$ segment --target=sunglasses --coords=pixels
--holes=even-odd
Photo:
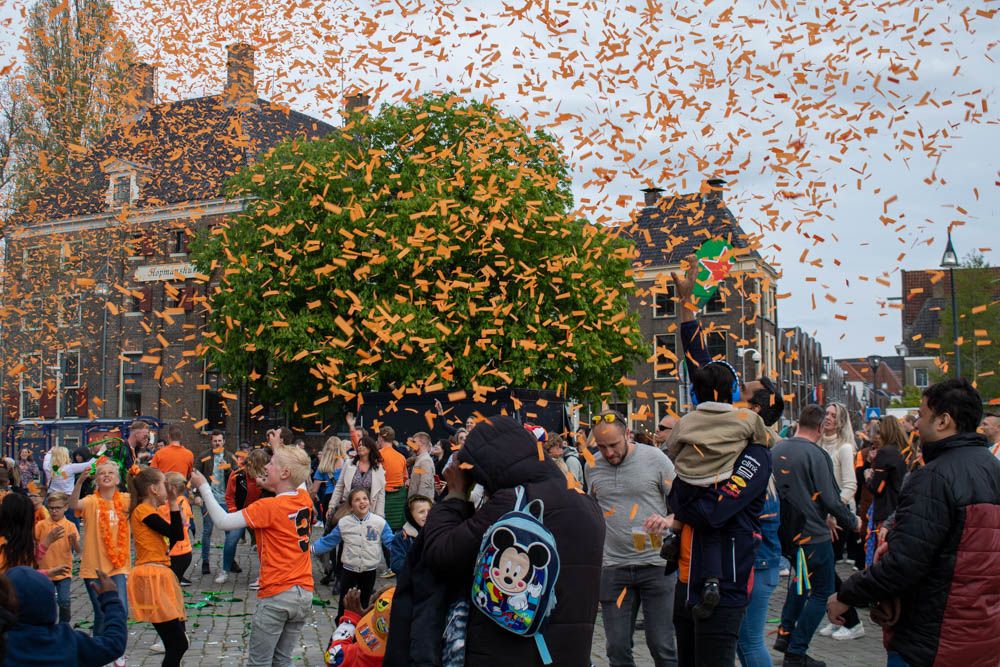
[[[659,424],[657,428],[658,431],[668,431],[673,429],[673,427],[672,426],[668,426],[661,424]]]
[[[593,425],[597,425],[601,423],[613,423],[617,422],[624,425],[625,423],[622,417],[616,413],[606,413],[608,414],[597,415],[592,418]]]

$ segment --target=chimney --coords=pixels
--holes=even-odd
[[[641,189],[644,194],[644,207],[656,207],[664,190],[656,187]]]
[[[353,95],[349,95],[346,100],[346,110],[349,115],[357,112],[365,112],[368,108],[370,104],[370,96],[364,93],[360,93]]]
[[[156,74],[155,67],[147,63],[140,62],[132,64],[129,68],[128,77],[130,84],[130,89],[126,96],[126,103],[133,118],[141,117],[149,107],[155,104],[156,92]]]
[[[722,202],[725,187],[727,181],[720,178],[711,178],[706,181],[702,190],[702,199],[703,203],[714,202]]]
[[[247,44],[239,42],[227,46],[227,81],[225,93],[229,104],[251,104],[255,102],[257,97],[255,78],[254,48]]]

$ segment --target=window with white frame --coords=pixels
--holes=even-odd
[[[658,334],[654,336],[654,379],[676,379],[677,375],[677,362],[678,360],[676,338],[676,334]]]
[[[19,413],[21,418],[35,418],[40,417],[40,401],[43,384],[43,367],[41,350],[21,357],[21,364],[24,368],[19,378],[19,390],[20,394]]]
[[[59,255],[60,263],[60,269],[65,272],[72,272],[77,271],[81,268],[83,246],[80,241],[75,243],[66,243],[62,244]]]
[[[716,291],[705,305],[702,311],[706,314],[718,314],[724,312],[725,308],[725,301],[722,295],[721,289]]]
[[[60,388],[61,392],[58,417],[80,416],[79,409],[81,381],[80,354],[80,349],[59,351]]]
[[[928,386],[929,382],[929,374],[927,368],[916,368],[914,371],[914,385],[919,388],[924,388]]]
[[[141,360],[142,352],[131,352],[122,354],[121,361],[121,375],[120,414],[122,418],[129,418],[138,416],[142,414],[142,388],[143,372]]]
[[[82,321],[82,310],[81,295],[77,294],[63,295],[59,300],[58,325],[61,328],[79,326]]]
[[[126,204],[130,202],[132,197],[132,178],[130,174],[113,176],[112,193],[112,200],[114,204]]]
[[[23,312],[21,315],[21,331],[36,331],[41,329],[43,319],[41,310],[43,301],[41,297],[34,297],[23,300]]]
[[[704,333],[705,350],[712,359],[722,358],[727,360],[727,345],[726,334],[721,331],[712,331]]]
[[[669,285],[665,288],[657,288],[653,295],[653,318],[663,318],[674,317],[676,313],[675,291],[673,285]]]
[[[657,430],[659,430],[659,424],[660,420],[667,416],[671,416],[670,406],[670,402],[666,400],[657,400],[655,403],[655,418],[657,426]]]

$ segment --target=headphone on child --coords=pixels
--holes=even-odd
[[[701,367],[702,368],[712,365],[722,365],[729,369],[733,376],[733,381],[731,390],[733,404],[737,402],[741,399],[741,384],[739,376],[735,368],[730,364],[723,360],[716,360],[708,363]],[[700,402],[696,395],[693,380],[689,384],[689,391],[693,405],[697,406]]]

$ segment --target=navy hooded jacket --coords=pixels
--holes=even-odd
[[[105,617],[105,629],[103,635],[94,637],[73,629],[69,624],[56,622],[58,615],[54,585],[46,576],[31,568],[22,566],[7,570],[6,576],[15,589],[18,602],[17,622],[6,634],[6,653],[0,667],[49,667],[56,665],[63,667],[98,667],[112,662],[125,653],[127,638],[125,611],[118,594],[112,591],[103,593],[98,597]]]

